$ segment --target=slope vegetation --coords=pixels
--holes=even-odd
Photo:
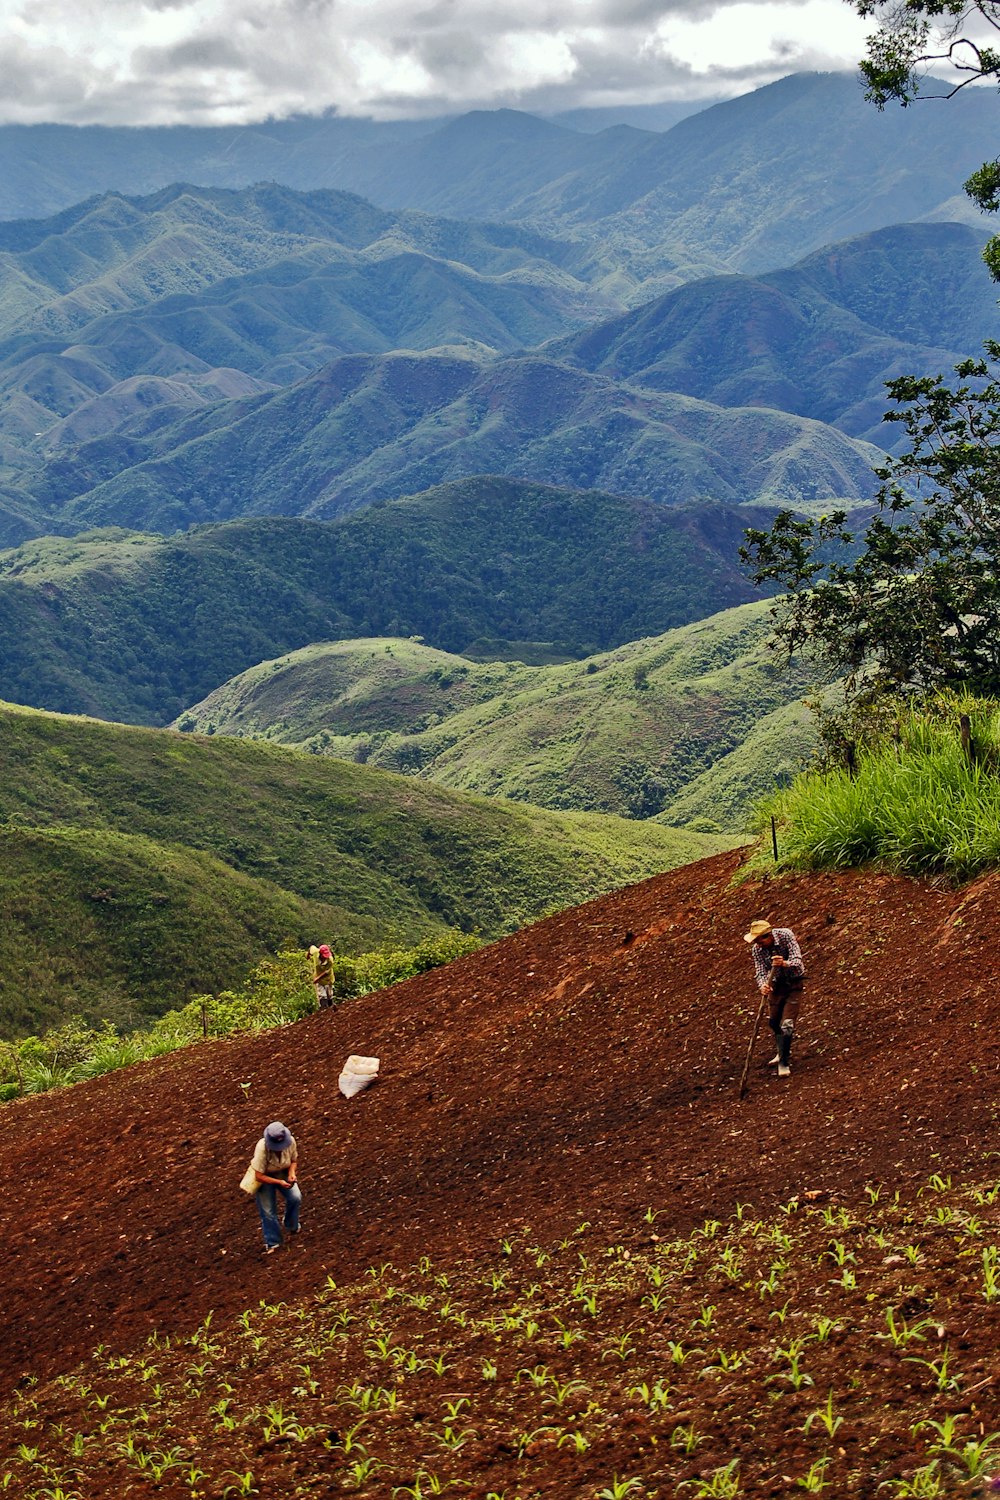
[[[664,813],[683,794],[688,817],[717,818],[711,799],[691,812],[691,783],[732,752],[775,711],[784,708],[805,690],[806,674],[788,674],[769,650],[769,606],[758,602],[573,664],[534,667],[475,663],[408,641],[366,640],[311,646],[278,660],[263,663],[218,689],[177,721],[180,728],[256,737],[417,774],[442,784],[556,808],[577,807],[642,818]],[[770,757],[759,793],[771,790],[795,769],[799,740]],[[740,806],[723,805],[722,826],[744,829],[750,798]],[[747,770],[747,792],[756,778]]]
[[[994,1318],[982,1273],[998,1224],[995,1195],[963,1196],[962,1187],[993,1184],[994,1100],[981,1081],[1000,1065],[995,876],[961,893],[858,872],[731,888],[729,855],[564,913],[453,966],[300,1023],[274,1035],[212,1044],[7,1110],[23,1171],[42,1189],[27,1240],[10,1196],[0,1206],[0,1225],[21,1247],[7,1268],[9,1293],[19,1310],[0,1351],[3,1379],[68,1372],[100,1342],[102,1349],[68,1385],[26,1394],[64,1413],[87,1410],[85,1451],[105,1453],[86,1386],[130,1411],[162,1379],[169,1403],[132,1447],[193,1460],[216,1481],[231,1454],[269,1494],[290,1495],[319,1474],[348,1484],[352,1460],[374,1457],[363,1491],[381,1499],[418,1470],[567,1499],[633,1475],[665,1494],[740,1460],[740,1493],[785,1498],[815,1459],[836,1493],[867,1499],[926,1457],[947,1478],[967,1436],[997,1430]],[[795,922],[811,968],[792,1079],[778,1084],[759,1046],[745,1100],[736,1091],[756,1005],[741,931],[763,906]],[[298,1137],[305,1204],[302,1236],[262,1271],[256,1215],[235,1188],[263,1122],[282,1117]],[[358,1048],[383,1060],[379,1087],[349,1104],[336,1092],[341,1061]],[[105,1494],[124,1494],[136,1466],[111,1418],[116,1443],[99,1471]],[[111,1137],[121,1139],[110,1214],[89,1210]],[[192,1218],[191,1178],[233,1184],[207,1195]],[[979,1494],[963,1463],[947,1494]],[[941,1010],[959,961],[961,1006]],[[227,1377],[230,1398],[206,1420]],[[109,1358],[128,1358],[118,1386]],[[183,1334],[175,1359],[164,1338]]]
[[[745,525],[766,523],[766,513],[711,506],[671,509],[642,500],[480,478],[362,511],[331,525],[296,519],[265,519],[207,527],[167,538],[110,530],[35,541],[0,556],[0,625],[6,645],[0,665],[0,696],[37,707],[162,725],[240,670],[314,641],[373,635],[421,635],[437,649],[485,654],[578,656],[673,627],[753,596],[734,560]]]
[[[0,712],[0,752],[5,770],[0,787],[0,985],[2,1030],[26,1032],[74,1011],[133,1024],[195,993],[231,987],[264,955],[286,942],[305,947],[319,932],[343,951],[415,939],[452,926],[489,935],[512,929],[543,912],[719,847],[723,840],[596,817],[556,814],[467,796],[365,768],[232,739],[207,740],[4,707]]]

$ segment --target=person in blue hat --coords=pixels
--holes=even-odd
[[[256,1195],[267,1255],[281,1249],[286,1236],[298,1234],[301,1194],[297,1181],[297,1145],[289,1129],[279,1120],[268,1125],[255,1149],[251,1163],[259,1186]],[[279,1216],[279,1193],[283,1201],[283,1224]]]

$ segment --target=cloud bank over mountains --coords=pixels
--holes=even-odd
[[[842,0],[759,3],[751,0],[403,0],[71,0],[3,0],[0,27],[0,123],[62,123],[123,125],[234,124],[328,111],[390,119],[508,106],[541,112],[740,94],[795,70],[850,68],[863,52],[866,27]]]

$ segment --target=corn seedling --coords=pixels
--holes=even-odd
[[[689,1481],[682,1487],[693,1486],[694,1500],[731,1500],[740,1493],[739,1476],[739,1459],[733,1459],[726,1466],[718,1468],[707,1478]]]
[[[940,1393],[959,1391],[962,1378],[949,1374],[950,1352],[946,1347],[939,1360],[927,1360],[912,1356],[907,1357],[907,1362],[920,1365],[927,1369],[933,1380],[935,1390]]]
[[[365,1484],[378,1468],[378,1461],[374,1456],[368,1455],[362,1459],[355,1460],[347,1469],[347,1475],[358,1488]]]
[[[680,1424],[672,1430],[670,1437],[671,1447],[682,1452],[687,1456],[692,1455],[703,1440],[701,1436],[696,1431],[693,1424]]]
[[[597,1500],[625,1500],[633,1491],[641,1488],[641,1481],[637,1478],[620,1479],[617,1475],[614,1475],[610,1485],[597,1492]]]
[[[769,1381],[784,1380],[788,1381],[792,1389],[797,1391],[801,1389],[803,1385],[813,1385],[812,1377],[801,1370],[800,1362],[803,1340],[797,1338],[784,1348],[778,1347],[774,1358],[784,1360],[790,1367],[776,1376],[768,1377]]]
[[[223,1489],[223,1500],[230,1495],[244,1497],[259,1493],[254,1481],[253,1472],[248,1470],[241,1474],[236,1471],[227,1471],[222,1477],[231,1477],[234,1482]]]
[[[835,1437],[843,1421],[842,1417],[834,1415],[833,1406],[833,1391],[829,1390],[825,1405],[815,1410],[807,1416],[802,1430],[808,1434],[815,1422],[820,1422],[830,1439]]]
[[[942,1482],[937,1459],[914,1471],[909,1478],[904,1477],[896,1480],[886,1481],[880,1486],[880,1490],[888,1488],[898,1500],[933,1500],[944,1493],[942,1489]]]
[[[528,1448],[541,1439],[558,1430],[550,1425],[543,1425],[530,1431],[525,1430],[516,1435],[515,1440],[518,1460],[523,1458]]]
[[[543,1404],[562,1407],[566,1400],[578,1392],[585,1392],[587,1388],[582,1381],[570,1380],[561,1384],[556,1377],[552,1375],[551,1380],[553,1391],[543,1399]]]
[[[890,1306],[886,1312],[886,1322],[888,1330],[887,1334],[876,1334],[877,1338],[890,1341],[894,1348],[904,1347],[913,1341],[923,1341],[926,1337],[926,1330],[932,1326],[932,1319],[926,1318],[910,1326],[902,1317],[897,1321],[895,1307]]]
[[[831,1460],[829,1455],[824,1455],[811,1464],[805,1475],[796,1479],[796,1485],[809,1493],[820,1493],[827,1487],[829,1482],[825,1479],[826,1470]]]

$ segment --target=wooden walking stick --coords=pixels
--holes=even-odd
[[[739,1089],[739,1098],[744,1098],[746,1091],[747,1080],[752,1054],[757,1038],[764,1009],[768,996],[767,991],[762,991],[760,1002],[757,1013],[743,1071],[741,1077]]]

